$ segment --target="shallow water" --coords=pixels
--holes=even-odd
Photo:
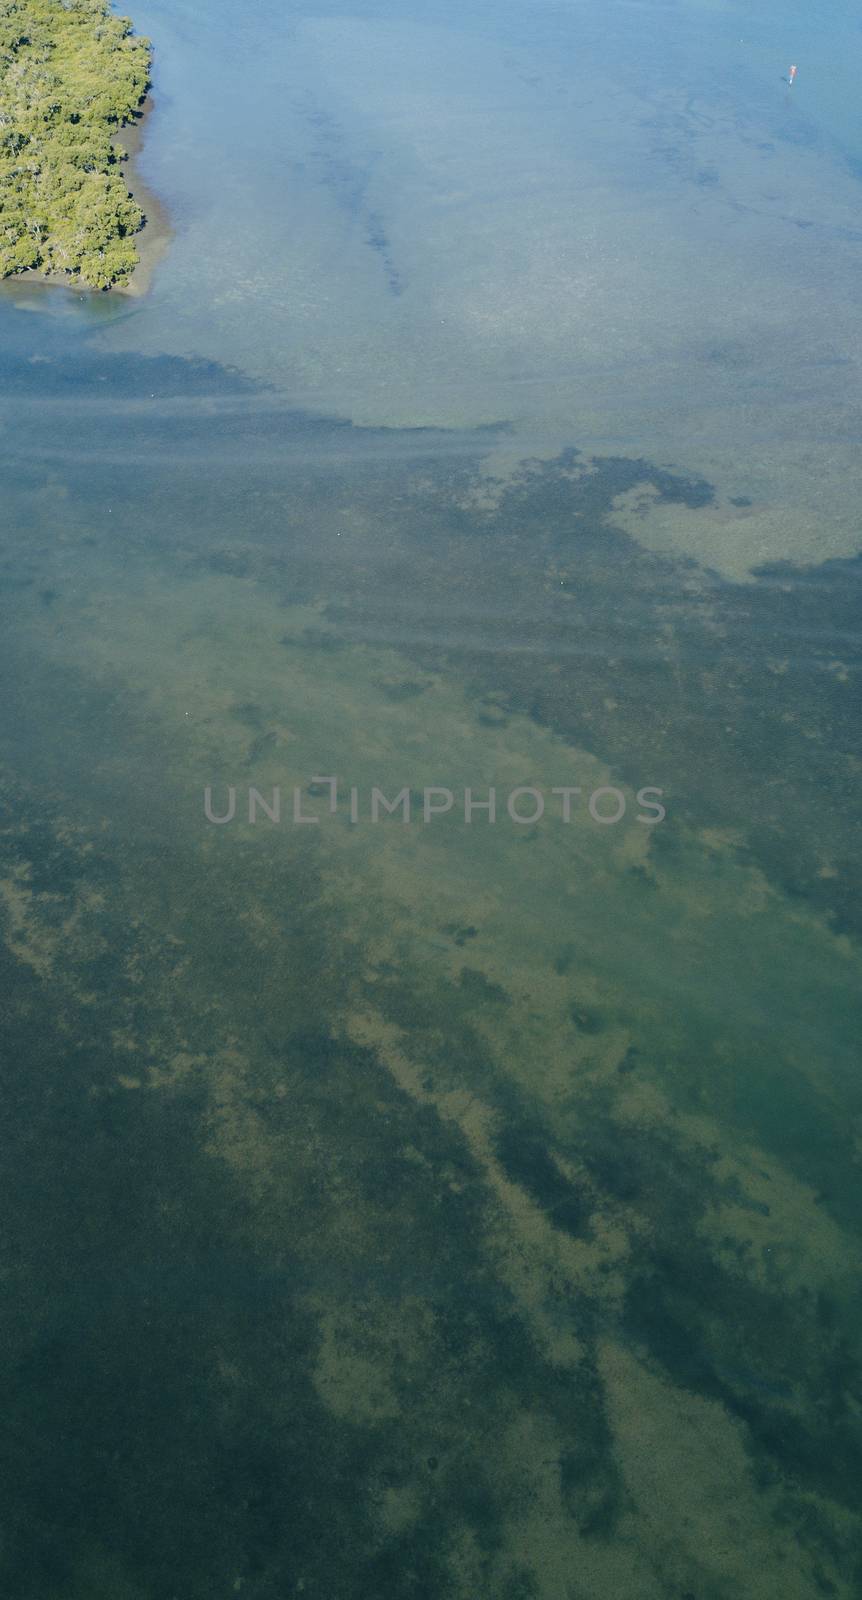
[[[2,663],[0,889],[4,1098],[4,1588],[25,1600],[483,1596],[518,1600],[855,1596],[859,1591],[859,989],[857,366],[860,136],[850,78],[854,15],[707,5],[437,7],[389,18],[369,7],[242,11],[147,4],[134,14],[157,43],[156,104],[141,165],[177,229],[148,296],[135,300],[8,284],[0,297]],[[516,789],[540,791],[544,815],[516,821],[506,803]],[[655,785],[668,813],[653,827],[636,792]],[[373,789],[411,809],[372,819]],[[423,796],[443,789],[453,804],[424,820]],[[495,788],[498,816],[464,808]],[[779,81],[791,59],[801,64],[792,98]]]

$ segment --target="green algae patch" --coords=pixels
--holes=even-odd
[[[104,0],[3,0],[0,4],[0,275],[6,277],[32,269],[69,274],[95,289],[127,283],[139,257],[132,238],[144,224],[144,213],[128,193],[112,136],[133,118],[149,87],[150,41],[133,36],[130,20],[113,15]]]

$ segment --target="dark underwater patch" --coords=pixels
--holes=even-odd
[[[70,1051],[41,990],[38,1013],[28,1007],[21,973],[5,971],[7,989],[25,1003],[2,1019],[7,1134],[2,1186],[6,1223],[4,1254],[18,1291],[5,1319],[6,1360],[3,1367],[7,1532],[2,1559],[5,1592],[41,1598],[47,1592],[79,1593],[75,1573],[96,1552],[105,1551],[160,1600],[180,1588],[195,1596],[214,1592],[229,1569],[258,1581],[276,1558],[286,1581],[298,1582],[336,1518],[346,1539],[368,1540],[362,1513],[338,1498],[355,1446],[327,1417],[309,1381],[315,1328],[295,1302],[290,1276],[271,1271],[243,1239],[245,1203],[220,1161],[200,1153],[200,1087],[172,1097],[107,1091],[110,1063],[99,1069],[105,1038],[99,1033],[81,1053]],[[285,1546],[284,1506],[301,1502],[312,1480],[317,1488]],[[290,1408],[279,1421],[282,1352],[290,1355]],[[232,1367],[255,1377],[237,1391],[218,1374]]]
[[[510,998],[503,986],[488,978],[486,974],[479,969],[465,966],[459,976],[459,984],[464,993],[472,1003],[489,1002],[497,1005],[509,1003]]]
[[[565,1178],[548,1147],[547,1138],[527,1127],[520,1128],[509,1122],[497,1135],[497,1155],[509,1178],[524,1188],[542,1208],[552,1224],[575,1236],[582,1236],[588,1227],[590,1208],[584,1197],[579,1195],[574,1185]]]

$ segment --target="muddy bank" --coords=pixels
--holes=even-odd
[[[172,231],[167,210],[159,198],[147,184],[141,174],[139,164],[148,124],[156,107],[151,94],[145,102],[140,114],[134,122],[124,127],[114,139],[114,145],[128,157],[123,163],[123,173],[129,193],[141,208],[145,217],[144,227],[136,236],[135,241],[140,260],[128,285],[115,287],[112,292],[138,297],[147,293],[151,284],[153,275],[169,244]]]

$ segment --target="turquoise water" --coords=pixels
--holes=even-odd
[[[858,315],[862,133],[855,101],[854,12],[644,4],[315,10],[138,7],[135,22],[156,41],[155,105],[140,166],[175,228],[147,295],[94,296],[18,282],[0,293],[0,662],[0,1028],[5,1120],[3,1281],[4,1591],[27,1600],[209,1600],[220,1595],[525,1600],[807,1599],[860,1594],[859,1160]],[[371,813],[373,790],[407,793],[411,819]],[[506,803],[515,790],[539,791],[545,814],[515,821]],[[644,789],[661,789],[665,819],[644,822]],[[464,810],[495,788],[498,817]]]

